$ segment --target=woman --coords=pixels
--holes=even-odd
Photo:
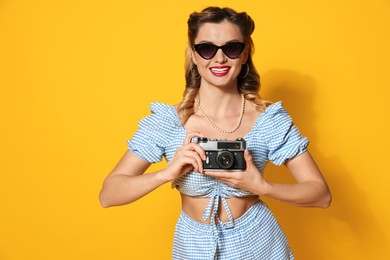
[[[158,187],[169,182],[180,191],[182,202],[182,212],[176,226],[172,257],[178,259],[293,259],[293,255],[283,232],[272,214],[259,197],[266,196],[299,206],[324,208],[329,206],[331,199],[329,190],[325,181],[307,149],[308,139],[302,136],[279,101],[272,104],[261,99],[259,95],[259,76],[252,61],[253,43],[251,37],[254,27],[254,21],[245,13],[240,13],[228,8],[209,7],[198,13],[191,13],[188,22],[188,55],[186,63],[186,88],[182,102],[175,107],[159,103],[152,103],[151,108],[152,114],[141,120],[137,131],[128,143],[129,149],[106,179],[100,194],[100,200],[103,207],[128,204],[142,197]],[[222,139],[233,140],[244,138],[247,148],[243,153],[246,166],[244,171],[208,171],[203,169],[207,162],[206,153],[202,145],[193,139],[206,137],[212,139]],[[295,178],[296,184],[278,184],[268,183],[262,176],[266,164],[269,160],[278,165],[284,164]],[[163,156],[167,159],[168,163],[164,169],[148,174],[143,174],[152,163],[161,161]]]

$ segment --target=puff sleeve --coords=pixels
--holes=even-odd
[[[148,162],[153,163],[161,161],[165,153],[165,149],[168,137],[170,132],[173,125],[171,120],[164,115],[168,114],[163,111],[168,108],[166,105],[159,103],[155,102],[150,105],[151,114],[141,119],[138,125],[138,129],[134,134],[132,138],[127,141],[128,150],[132,152],[139,157]]]
[[[276,165],[280,165],[284,163],[288,160],[303,153],[307,151],[307,147],[309,142],[308,138],[302,136],[300,132],[293,122],[290,116],[283,107],[281,102],[276,102],[268,112],[269,126],[268,125],[269,133],[269,139],[267,144],[268,150],[268,158],[272,163]]]

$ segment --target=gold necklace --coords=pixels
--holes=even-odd
[[[225,134],[230,134],[235,132],[241,125],[245,109],[245,99],[243,94],[241,94],[242,104],[242,106],[238,123],[237,124],[233,129],[228,131],[221,128],[214,123],[206,114],[201,107],[198,100],[196,99],[194,100],[195,104],[199,109],[202,115],[206,118],[210,125],[220,132],[224,133]]]

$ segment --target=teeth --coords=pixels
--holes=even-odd
[[[228,68],[211,68],[212,71],[221,73],[222,72],[228,71]]]

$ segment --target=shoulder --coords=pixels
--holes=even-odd
[[[162,103],[156,102],[150,103],[150,111],[151,113],[141,119],[138,124],[138,128],[133,137],[131,141],[131,145],[137,143],[137,146],[143,146],[147,144],[152,145],[164,145],[168,140],[172,136],[177,135],[181,130],[181,125],[176,112],[175,108],[169,105]]]
[[[152,102],[150,105],[150,110],[152,113],[157,115],[161,117],[169,117],[173,119],[174,119],[178,118],[177,114],[176,109],[175,107],[164,103],[158,102]]]
[[[158,102],[152,102],[150,105],[150,111],[151,113],[145,117],[140,121],[140,124],[144,123],[151,124],[156,124],[156,126],[164,127],[165,126],[180,126],[181,124],[175,107],[164,103]]]
[[[266,126],[270,126],[274,127],[280,124],[285,122],[289,122],[292,120],[290,116],[283,106],[283,102],[279,101],[269,105],[260,115],[258,119],[259,123],[261,123],[262,127]]]
[[[284,109],[282,101],[278,101],[274,103],[273,103],[268,106],[267,107],[263,113],[265,117],[272,118],[276,116],[286,114],[288,115],[286,110]]]
[[[309,142],[308,138],[303,136],[293,122],[291,117],[283,107],[282,102],[278,102],[269,106],[264,117],[264,123],[263,125],[264,133],[263,137],[266,142],[268,151],[268,158],[276,165],[280,165],[284,163],[288,160],[306,151],[307,151],[307,146]]]
[[[260,114],[256,122],[254,127],[251,132],[255,133],[257,136],[263,140],[269,140],[273,136],[279,134],[283,129],[287,129],[292,125],[292,120],[288,112],[284,109],[282,101],[278,101],[267,106],[265,110]]]

